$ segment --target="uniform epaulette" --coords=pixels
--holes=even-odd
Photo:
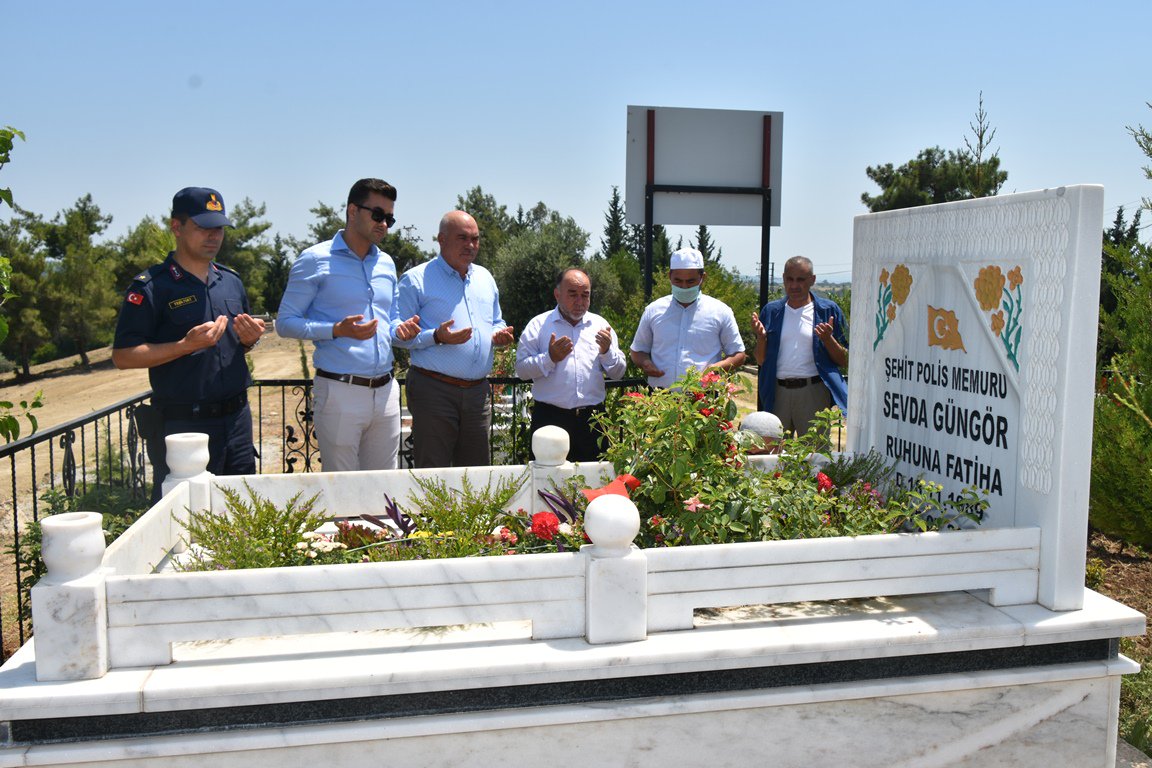
[[[133,282],[143,285],[151,281],[155,275],[163,271],[164,264],[158,264],[150,267],[146,270],[138,274],[133,277]]]
[[[213,262],[214,266],[223,271],[228,272],[238,277],[239,277],[239,273],[234,269],[218,262]]]

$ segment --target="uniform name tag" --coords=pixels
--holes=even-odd
[[[171,309],[176,309],[194,303],[199,299],[195,294],[173,300],[168,303],[168,307]]]

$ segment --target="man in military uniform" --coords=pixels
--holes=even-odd
[[[215,474],[248,474],[256,472],[250,409],[247,400],[247,388],[251,382],[244,355],[260,341],[265,322],[250,316],[247,294],[237,273],[213,261],[223,242],[223,227],[231,226],[220,193],[209,188],[184,188],[174,195],[170,225],[177,245],[164,262],[138,275],[126,292],[115,334],[112,359],[118,369],[147,368],[153,392],[151,409],[145,405],[143,418],[138,418],[154,471],[153,503],[159,499],[161,485],[167,473],[164,436],[184,432],[208,433],[210,458],[207,470]]]

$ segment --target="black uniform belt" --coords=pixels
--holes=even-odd
[[[821,382],[821,376],[811,376],[813,377],[801,378],[779,379],[776,380],[779,386],[790,389],[797,389]]]
[[[247,392],[244,391],[237,395],[220,401],[188,404],[159,404],[158,406],[165,419],[204,419],[217,418],[233,414],[243,409],[247,403]]]
[[[570,414],[577,416],[581,416],[588,415],[592,413],[605,410],[605,406],[603,402],[593,405],[584,406],[573,408],[564,408],[539,400],[535,400],[535,407],[556,412]]]
[[[392,379],[392,373],[388,373],[378,377],[367,377],[350,374],[337,374],[320,369],[316,369],[316,376],[358,386],[362,386],[372,388],[378,388],[387,385]]]

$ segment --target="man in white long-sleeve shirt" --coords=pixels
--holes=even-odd
[[[542,426],[553,425],[564,428],[570,435],[569,461],[593,461],[599,458],[598,434],[590,420],[592,415],[604,409],[605,377],[618,380],[625,373],[626,361],[618,345],[616,334],[603,317],[589,311],[591,284],[588,275],[579,269],[567,269],[559,277],[554,293],[557,303],[556,309],[534,317],[523,330],[517,350],[516,375],[533,382],[532,434]]]

